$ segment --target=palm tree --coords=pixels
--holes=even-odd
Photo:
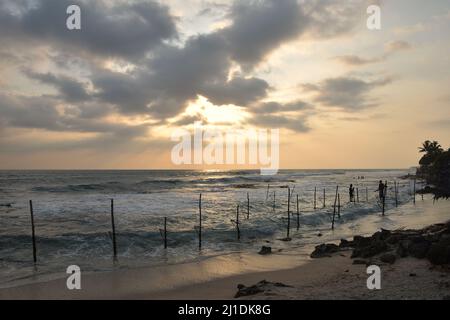
[[[436,141],[431,142],[430,140],[426,140],[419,149],[419,152],[433,154],[443,151],[443,150],[440,144]]]

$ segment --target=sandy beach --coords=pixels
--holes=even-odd
[[[369,290],[366,285],[367,275],[365,265],[353,265],[349,252],[341,252],[330,257],[311,261],[300,267],[283,270],[264,272],[256,272],[228,277],[174,288],[169,290],[154,291],[150,289],[145,270],[131,270],[124,272],[118,272],[87,276],[83,281],[84,286],[81,290],[68,291],[65,286],[65,279],[57,280],[36,284],[0,290],[0,299],[184,299],[193,300],[220,299],[233,299],[237,291],[237,284],[252,285],[262,280],[282,283],[291,287],[277,287],[268,285],[265,292],[239,299],[439,299],[448,299],[450,294],[450,271],[432,266],[428,261],[411,258],[401,259],[393,265],[384,264],[380,265],[382,273],[381,290]]]

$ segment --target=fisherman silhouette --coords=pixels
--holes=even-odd
[[[384,199],[385,193],[385,187],[386,189],[385,183],[384,185],[381,179],[379,182],[379,184],[378,189],[380,201],[382,201]]]
[[[354,202],[354,189],[353,184],[350,184],[349,191],[349,196],[350,202]]]

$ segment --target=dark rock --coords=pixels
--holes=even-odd
[[[385,230],[383,228],[382,230],[373,234],[371,238],[376,241],[383,241],[390,237],[391,236],[391,232],[389,230]]]
[[[411,277],[415,277],[418,275],[414,273],[410,273],[409,276]]]
[[[354,236],[353,241],[353,242],[356,247],[364,247],[370,245],[371,242],[371,238],[360,236]]]
[[[400,241],[401,237],[400,235],[394,235],[396,234],[392,235],[386,239],[386,243],[391,244],[389,245],[394,245],[398,243]]]
[[[356,265],[366,265],[369,263],[365,260],[359,259],[355,259],[354,261],[353,259],[353,264]]]
[[[263,280],[254,285],[248,287],[244,286],[246,285],[240,284],[237,286],[238,290],[234,297],[237,298],[244,296],[248,296],[253,295],[267,291],[270,291],[272,288],[277,287],[291,287],[291,286],[276,282],[276,283],[269,282],[265,280]]]
[[[272,253],[272,248],[268,246],[262,246],[261,250],[257,253],[259,254],[262,255],[267,255]]]
[[[354,249],[352,254],[352,258],[356,257],[360,257],[365,258],[372,257],[387,250],[388,248],[387,244],[383,241],[379,240],[372,243],[371,243],[367,246],[363,247],[359,247]]]
[[[408,256],[408,248],[410,244],[410,241],[406,240],[403,240],[399,242],[397,249],[397,255],[398,255],[403,258]]]
[[[440,241],[437,243],[433,243],[429,249],[427,255],[428,260],[432,263],[436,265],[450,264],[450,239],[442,237]]]
[[[349,248],[354,246],[354,242],[353,241],[349,241],[345,239],[341,239],[339,246],[341,248]]]
[[[396,260],[396,256],[395,255],[390,253],[385,253],[387,254],[383,254],[380,258],[381,261],[385,263],[393,264]]]
[[[426,257],[429,249],[431,245],[431,243],[423,238],[421,239],[424,241],[420,242],[416,241],[415,243],[414,239],[409,245],[408,249],[408,253],[412,256],[419,259],[422,259]]]
[[[335,244],[323,244],[316,246],[314,251],[311,253],[310,257],[312,258],[316,258],[329,257],[331,254],[339,251],[339,247]]]
[[[322,237],[322,233],[318,233],[317,235],[318,237]]]

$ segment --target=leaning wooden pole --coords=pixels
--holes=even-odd
[[[30,214],[31,218],[32,236],[32,241],[33,255],[33,259],[34,263],[37,263],[37,255],[36,244],[35,233],[34,216],[32,200],[29,200]]]
[[[336,209],[338,193],[338,186],[336,186],[336,191],[334,203],[333,209],[332,224],[332,230],[334,230],[335,218],[336,213]]]
[[[111,216],[112,232],[113,250],[113,254],[114,258],[117,258],[117,253],[116,236],[115,226],[114,213],[114,199],[111,199]]]
[[[239,220],[239,205],[237,205],[236,216],[236,225],[237,239],[240,240],[240,235]]]

